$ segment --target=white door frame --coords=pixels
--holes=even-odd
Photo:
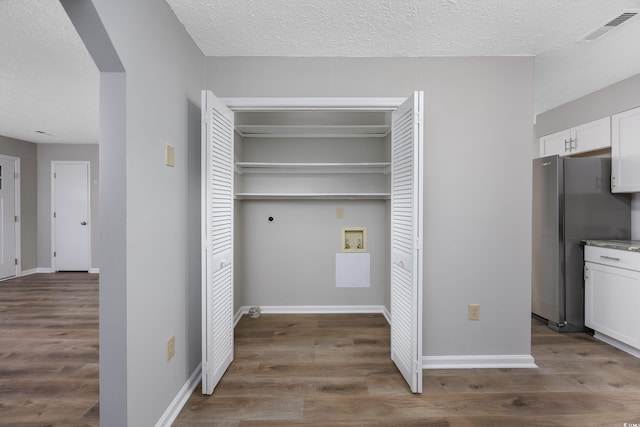
[[[56,239],[55,220],[54,215],[56,203],[55,178],[55,164],[87,164],[87,201],[88,223],[88,240],[89,262],[88,271],[91,272],[92,262],[92,241],[91,237],[92,233],[91,191],[91,161],[69,161],[57,160],[55,161],[51,161],[51,173],[50,177],[51,181],[51,203],[50,207],[51,247],[50,253],[51,257],[51,271],[56,272],[56,259],[54,255],[56,244]]]
[[[12,156],[0,154],[0,158],[14,161],[14,198],[15,208],[14,210],[16,218],[15,225],[15,246],[17,263],[15,269],[15,277],[20,276],[22,272],[21,243],[21,209],[20,200],[21,202],[20,193],[21,188],[20,179],[21,176],[20,171],[20,158]]]
[[[228,108],[234,112],[248,111],[253,112],[278,111],[379,111],[391,112],[397,109],[407,101],[408,97],[293,97],[289,98],[273,97],[225,97],[219,98]],[[422,319],[412,319],[419,324],[418,330],[419,336],[418,341],[419,352],[422,353]],[[422,290],[423,286],[422,277],[419,277],[418,289],[419,305],[422,307]],[[422,383],[415,388],[410,384],[413,392],[422,393]],[[422,312],[421,308],[414,316],[419,317]],[[423,366],[415,367],[421,370]],[[390,317],[393,319],[393,312]],[[419,255],[422,256],[422,250]]]

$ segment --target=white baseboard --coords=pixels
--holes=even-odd
[[[201,373],[202,366],[200,363],[167,408],[161,417],[155,425],[157,427],[170,427],[173,423],[195,389],[201,381]]]
[[[240,307],[236,313],[234,319],[234,329],[235,327],[241,319],[244,314],[248,314],[249,310],[249,307],[247,306],[242,306],[244,307]]]
[[[631,346],[627,344],[609,336],[596,331],[594,333],[594,338],[604,342],[616,348],[632,355],[640,359],[640,349]]]
[[[365,306],[355,305],[343,306],[261,306],[261,314],[323,314],[368,313],[382,313],[389,323],[390,319],[388,312],[384,306],[370,305]],[[243,315],[249,313],[250,306],[242,306],[236,313],[234,319],[234,325],[237,325]]]
[[[385,307],[383,307],[383,314],[385,318],[386,319],[388,324],[391,325],[391,316],[389,310]]]
[[[20,274],[20,276],[25,276],[33,274],[51,273],[55,273],[55,272],[52,268],[48,267],[44,268],[40,267],[41,268],[36,268],[27,270],[23,270]],[[95,274],[99,274],[99,268],[90,268],[88,272],[88,273]]]
[[[32,275],[33,274],[51,273],[55,272],[50,268],[33,268],[35,269],[23,270],[20,274],[20,276]]]
[[[422,365],[423,369],[460,369],[483,368],[537,368],[531,355],[465,355],[463,356],[423,356],[422,361]]]

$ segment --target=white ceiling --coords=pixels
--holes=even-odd
[[[575,42],[582,36],[627,9],[640,9],[639,0],[297,0],[166,0],[205,55],[262,56],[386,57],[535,55],[535,112],[542,112],[636,74],[640,74],[640,56],[636,45],[640,35],[640,16],[632,19],[604,37],[591,43]],[[98,73],[59,2],[47,0],[0,0],[0,135],[37,142],[96,143],[98,116]]]
[[[98,143],[98,72],[64,10],[58,1],[28,0],[0,0],[0,135],[33,142],[80,143]],[[39,134],[35,131],[42,131],[48,134]]]

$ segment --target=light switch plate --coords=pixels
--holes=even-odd
[[[469,304],[468,311],[468,319],[471,320],[479,320],[480,314],[480,305],[478,304]]]
[[[175,163],[175,151],[174,146],[170,145],[171,144],[166,144],[165,147],[165,163],[167,166],[174,167]]]
[[[173,357],[175,353],[175,336],[172,336],[167,340],[166,345],[166,362],[170,361]]]

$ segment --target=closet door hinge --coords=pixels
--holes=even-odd
[[[19,259],[15,258],[15,264],[13,264],[17,266],[18,264],[18,260]]]
[[[53,212],[53,218],[56,218],[56,212]]]
[[[17,216],[14,216],[14,222],[17,222],[15,223],[19,222],[19,216],[15,215]]]
[[[57,254],[54,250],[53,255],[54,259],[57,255]]]

